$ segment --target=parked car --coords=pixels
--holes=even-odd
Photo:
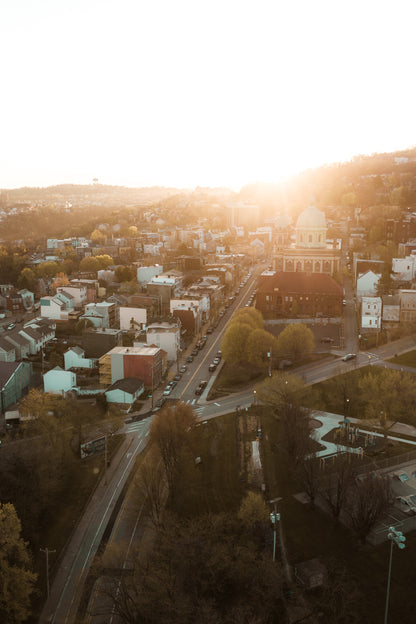
[[[320,342],[325,343],[333,343],[334,341],[334,339],[329,337],[325,337],[321,338]]]
[[[193,356],[191,355],[190,354],[187,358],[187,362],[190,363],[194,362],[193,361]]]
[[[182,374],[187,371],[187,367],[188,368],[186,365],[182,365],[179,370],[180,370],[181,375]]]
[[[174,376],[174,379],[177,383],[180,380],[182,375],[179,373]]]
[[[15,323],[11,323],[7,326],[7,330],[11,330],[15,328],[16,327]]]
[[[194,348],[191,352],[192,356],[196,356],[197,355],[199,351],[198,348]]]
[[[166,400],[164,397],[160,397],[157,402],[156,401],[155,407],[160,408],[165,404]]]
[[[356,354],[352,353],[350,353],[346,355],[342,358],[342,361],[348,361],[356,358]]]
[[[220,360],[217,356],[216,358],[214,358],[213,363],[216,367],[220,362]]]
[[[210,364],[208,369],[210,373],[211,372],[214,372],[216,370],[217,366],[214,362]]]
[[[220,350],[218,350],[216,356],[217,358],[221,359],[222,357],[222,351]]]
[[[195,390],[195,395],[196,395],[200,396],[203,392],[203,388],[200,387],[202,386],[198,386]]]
[[[165,389],[163,393],[164,396],[169,396],[172,391],[172,386],[168,385]]]

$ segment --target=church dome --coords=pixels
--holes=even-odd
[[[326,219],[324,213],[317,209],[312,199],[306,210],[301,213],[298,218],[296,227],[297,229],[320,228],[326,228]]]

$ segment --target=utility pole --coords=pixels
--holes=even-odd
[[[107,484],[107,458],[108,454],[107,445],[107,434],[105,434],[105,456],[104,454],[105,460],[105,480],[104,482],[106,486]]]
[[[46,557],[46,577],[47,593],[47,597],[48,599],[50,594],[49,579],[49,553],[56,553],[56,550],[50,550],[46,547],[45,549],[40,549],[40,551],[45,553]]]
[[[274,507],[274,511],[270,513],[270,518],[273,525],[274,536],[273,551],[273,561],[275,561],[276,553],[277,530],[277,522],[280,521],[280,513],[277,513],[277,503],[281,500],[281,496],[276,498],[268,501],[269,504],[273,504]]]

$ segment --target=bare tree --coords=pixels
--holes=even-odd
[[[350,519],[352,528],[363,544],[371,531],[392,503],[392,494],[390,484],[388,477],[370,473],[355,479],[354,487],[349,489],[346,505],[346,510]]]
[[[164,468],[160,455],[156,450],[151,449],[145,457],[134,480],[134,484],[137,495],[137,501],[140,507],[144,507],[151,521],[155,527],[160,527],[165,501],[165,496],[167,488],[166,479]]]
[[[345,454],[339,453],[336,459],[335,466],[332,466],[323,486],[321,486],[321,492],[331,511],[334,521],[338,523],[341,512],[345,507],[349,491],[356,478],[356,467],[355,469],[356,460],[354,455],[347,453]]]
[[[157,412],[150,429],[150,441],[156,445],[159,450],[162,459],[169,488],[169,492],[172,496],[178,462],[182,451],[184,447],[189,441],[189,432],[196,423],[196,417],[192,409],[189,405],[182,403],[177,403],[174,408],[167,407]]]

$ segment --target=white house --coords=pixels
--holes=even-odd
[[[137,329],[141,329],[143,325],[146,325],[147,321],[147,312],[145,308],[123,307],[119,307],[120,323],[120,329],[124,330],[128,330],[132,328]]]
[[[144,386],[143,381],[133,378],[125,378],[115,382],[106,390],[105,394],[107,401],[111,403],[128,404],[132,404],[144,391]]]
[[[94,368],[97,364],[97,360],[92,358],[85,358],[85,351],[81,348],[77,346],[73,346],[64,353],[64,362],[65,370],[68,370],[72,368]]]
[[[181,328],[180,323],[174,323],[163,322],[159,323],[153,323],[148,326],[146,333],[146,341],[148,345],[155,345],[166,351],[168,362],[176,362],[178,357],[180,346],[180,334]]]
[[[65,285],[65,286],[57,288],[57,294],[62,293],[66,295],[70,295],[73,299],[73,307],[78,310],[82,308],[87,302],[87,290],[86,286]]]
[[[374,330],[374,329],[378,330],[381,328],[382,306],[382,301],[381,297],[362,297],[361,304],[361,328],[364,330]]]
[[[357,278],[357,297],[359,300],[363,297],[373,297],[377,295],[377,288],[379,281],[381,277],[381,274],[377,274],[370,270]]]
[[[56,394],[64,394],[72,389],[76,386],[76,374],[70,371],[66,371],[58,366],[43,375],[44,391]]]

